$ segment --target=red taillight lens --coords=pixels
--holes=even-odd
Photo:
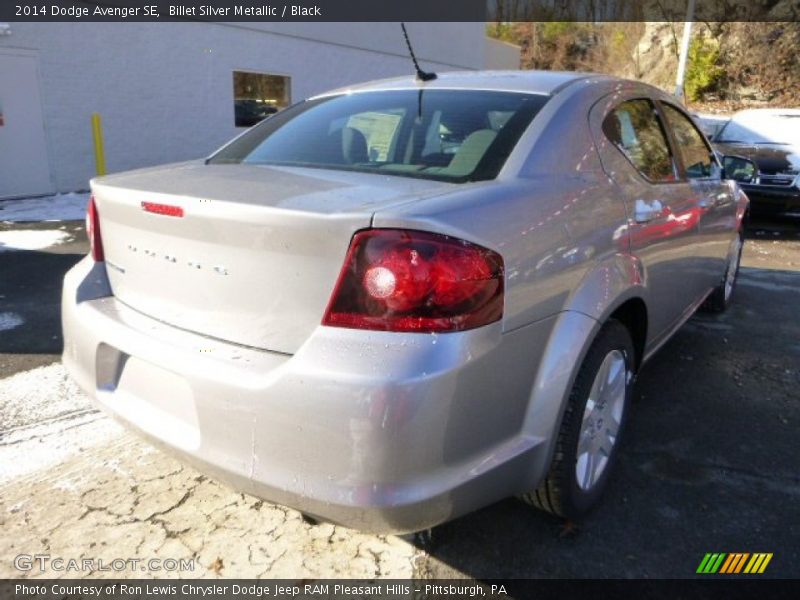
[[[354,236],[323,321],[323,325],[374,330],[424,332],[444,332],[470,329],[500,320],[503,309],[503,261],[497,253],[471,243],[443,235],[416,231],[385,229],[360,231]]]
[[[86,224],[86,232],[90,243],[91,255],[93,259],[98,262],[104,261],[104,254],[99,223],[99,218],[94,198],[95,197],[91,196],[87,207]]]

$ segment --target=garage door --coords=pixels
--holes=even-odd
[[[0,198],[5,198],[53,193],[53,188],[50,176],[40,96],[36,57],[6,50],[0,52]]]

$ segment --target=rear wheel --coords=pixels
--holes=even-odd
[[[707,298],[701,307],[704,311],[720,313],[723,312],[730,306],[737,281],[741,257],[744,241],[742,232],[740,232],[734,241],[730,250],[725,273],[723,279]]]
[[[563,418],[550,471],[537,490],[522,495],[522,499],[533,506],[565,518],[576,519],[584,515],[597,504],[606,485],[618,451],[619,441],[624,425],[633,379],[633,343],[628,329],[618,321],[612,319],[603,327],[587,353],[574,384]]]

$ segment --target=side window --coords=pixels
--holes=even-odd
[[[624,102],[615,108],[606,118],[603,124],[603,132],[609,140],[614,143],[635,167],[648,179],[655,182],[671,181],[675,179],[674,164],[667,141],[657,116],[654,104],[648,99],[638,99]]]
[[[712,152],[694,125],[682,112],[667,104],[662,104],[667,121],[673,133],[686,170],[688,178],[697,178],[710,177],[712,173]]]

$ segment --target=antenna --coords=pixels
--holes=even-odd
[[[433,80],[437,78],[437,74],[433,72],[426,72],[421,69],[418,63],[406,30],[405,24],[401,21],[401,26],[405,40],[407,46],[416,71],[417,80],[424,82]]]

